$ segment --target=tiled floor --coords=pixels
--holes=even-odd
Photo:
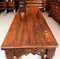
[[[11,24],[15,15],[14,13],[9,13],[5,16],[5,14],[4,13],[0,14],[0,46],[1,46],[2,43]],[[43,13],[44,17],[50,29],[50,28],[53,34],[55,37],[59,45],[60,45],[60,25],[57,24],[54,20],[53,18],[47,16],[48,15],[46,12],[45,13]],[[40,56],[37,55],[32,55],[32,54],[30,54],[28,56],[25,56],[25,55],[22,57],[22,59],[29,59],[30,58],[31,59],[32,58],[32,59],[40,59]],[[53,59],[60,59],[60,47],[58,47],[55,54],[55,56],[53,57]],[[6,59],[5,54],[4,54],[4,51],[1,51],[1,49],[0,49],[0,59]],[[1,48],[1,47],[0,47]]]

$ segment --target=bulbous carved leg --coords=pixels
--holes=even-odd
[[[11,50],[5,50],[6,58],[9,59],[14,59],[13,55],[13,51]]]
[[[41,56],[41,59],[51,59],[53,58],[49,58],[42,56]]]
[[[41,59],[46,59],[46,57],[42,56],[41,55]]]
[[[52,59],[55,53],[55,49],[56,51],[55,47],[54,49],[47,49],[47,58],[45,59]]]

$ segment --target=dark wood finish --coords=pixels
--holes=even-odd
[[[26,3],[26,7],[36,6],[40,8],[43,7],[44,7],[43,4],[44,3],[37,0],[27,0]]]
[[[43,2],[41,2],[38,0],[25,0],[26,6],[27,8],[32,6],[36,6],[40,8],[43,7]],[[18,11],[19,5],[20,0],[15,0],[16,8]]]
[[[0,2],[0,10],[3,11],[1,10],[6,10],[6,1],[4,0]]]
[[[9,1],[3,0],[3,4],[1,1],[0,4],[0,11],[1,9],[6,10],[16,10],[17,11],[19,7],[19,4],[20,0],[7,0]],[[36,0],[27,0],[25,1],[26,3],[26,7],[30,7],[35,5],[36,6],[40,8],[44,7],[43,4],[44,3]]]
[[[51,1],[47,0],[47,7],[46,8],[54,19],[60,24],[60,2],[49,0]]]
[[[0,2],[0,10],[3,11],[1,10],[6,10],[7,13],[7,10],[11,10],[15,11],[15,1],[13,0],[7,0],[9,1],[4,0]]]
[[[15,1],[13,0],[11,2],[11,0],[7,2],[7,9],[10,10],[15,10]]]
[[[20,14],[20,11],[18,10],[17,14],[16,14],[7,34],[6,36],[5,39],[1,47],[1,49],[5,50],[5,51],[7,50],[10,51],[10,50],[13,50],[11,51],[11,56],[7,57],[7,59],[9,59],[9,57],[12,57],[11,59],[13,59],[14,56],[16,56],[16,57],[18,59],[20,55],[20,56],[24,54],[26,54],[27,55],[27,53],[29,53],[32,52],[33,54],[38,53],[39,54],[39,51],[41,56],[42,56],[42,59],[46,59],[46,58],[50,59],[50,58],[52,59],[52,57],[54,56],[55,50],[58,45],[51,31],[48,26],[47,23],[45,22],[43,15],[41,14],[40,10],[37,7],[31,7],[26,9],[26,15],[22,18]],[[13,58],[12,55],[14,55]],[[28,11],[30,11],[28,12]],[[13,53],[12,52],[13,51]],[[53,51],[51,52],[51,51]],[[10,55],[10,54],[8,53]],[[46,56],[45,56],[46,55]]]

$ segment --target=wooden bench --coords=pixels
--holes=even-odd
[[[15,8],[15,1],[13,0],[11,2],[11,0],[7,2],[7,10],[13,10],[14,12]]]
[[[39,8],[43,8],[44,6],[43,7],[43,2],[41,2],[37,0],[32,0],[34,1],[30,0],[31,1],[27,0],[26,3],[26,7],[37,6]]]
[[[54,1],[56,0],[47,0],[46,7],[46,9],[49,13],[55,20],[57,22],[60,24],[60,1],[58,0]]]
[[[0,11],[1,11],[4,10],[2,11],[6,10],[6,1],[5,0],[1,0],[0,3]]]
[[[31,7],[29,8],[26,9],[26,14],[23,19],[20,14],[20,13],[19,9],[18,11],[14,18],[14,19],[12,23],[7,34],[3,43],[1,47],[2,50],[5,50],[5,52],[7,59],[19,59],[20,56],[24,54],[27,55],[28,53],[39,54],[41,57],[41,59],[52,59],[53,55],[54,56],[56,48],[58,47],[58,45],[53,35],[46,22],[45,21],[45,20],[39,9],[36,7]]]

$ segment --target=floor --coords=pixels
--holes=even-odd
[[[6,59],[4,52],[4,51],[1,50],[1,45],[6,35],[6,33],[7,33],[12,22],[15,15],[13,12],[11,12],[6,15],[3,13],[0,14],[0,59]],[[60,35],[60,25],[57,24],[53,18],[47,16],[49,15],[45,12],[46,13],[42,13],[48,25],[56,39],[59,45],[59,46],[56,50],[55,57],[54,55],[53,59],[60,59],[60,53],[59,55],[60,51],[60,37],[59,39]],[[24,59],[32,59],[30,58],[35,59],[41,59],[41,57],[40,56],[36,54],[37,55],[34,55],[30,53],[29,55],[28,53],[28,56],[23,55],[21,58]],[[20,59],[20,58],[19,57],[19,59]]]

